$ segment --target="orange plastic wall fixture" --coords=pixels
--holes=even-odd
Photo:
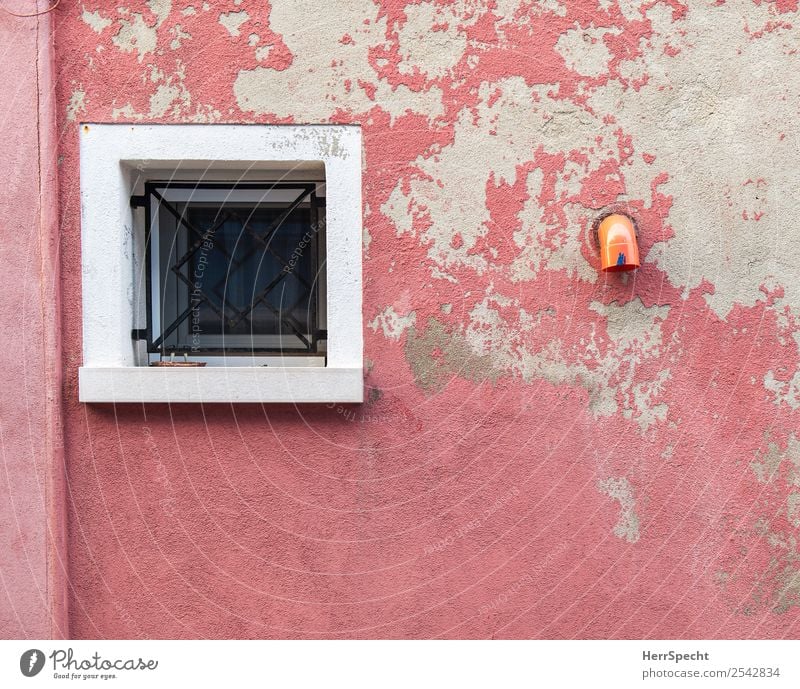
[[[618,272],[635,270],[640,267],[640,262],[636,230],[632,219],[626,215],[619,213],[612,213],[602,218],[597,227],[597,237],[600,248],[601,262],[601,270],[605,272]]]

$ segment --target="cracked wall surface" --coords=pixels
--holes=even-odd
[[[800,395],[800,238],[794,221],[800,202],[795,182],[800,76],[795,67],[800,11],[790,3],[731,0],[710,4],[641,0],[357,0],[349,2],[152,0],[114,4],[88,0],[56,9],[67,427],[70,509],[71,633],[77,637],[738,637],[795,637],[800,630],[797,447]],[[77,122],[359,123],[363,130],[365,384],[368,403],[300,408],[80,406],[76,394],[80,347],[80,221]],[[643,266],[634,274],[601,274],[590,227],[599,213],[614,206],[637,217]]]

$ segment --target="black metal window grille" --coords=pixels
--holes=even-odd
[[[146,344],[150,353],[320,355],[320,341],[327,338],[320,322],[320,247],[324,233],[324,200],[318,197],[314,183],[223,184],[147,182],[144,197],[134,197],[131,203],[145,207],[147,319]]]

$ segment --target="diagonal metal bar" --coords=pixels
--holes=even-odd
[[[200,248],[210,235],[216,251],[217,250],[227,258],[230,259],[230,256],[224,247],[216,238],[216,232],[230,219],[231,215],[229,212],[226,216],[206,230],[193,244],[181,258],[175,264],[178,268],[182,267]],[[199,235],[199,230],[196,231]]]
[[[153,347],[159,347],[180,325],[192,312],[196,305],[202,302],[205,299],[200,299],[195,304],[191,305],[177,317],[175,321],[166,329],[162,333],[153,343]]]
[[[272,237],[282,225],[290,215],[304,200],[313,190],[313,186],[303,190],[301,194],[285,209],[283,213],[270,224],[263,233],[263,236],[257,233],[256,240],[263,244],[267,244],[271,241]],[[229,276],[246,262],[255,251],[251,251],[241,259],[232,264],[228,272]],[[216,289],[220,283],[213,288]]]
[[[229,325],[233,322],[224,312],[226,308],[232,310],[237,317],[243,313],[223,295],[215,294],[219,300],[220,306],[217,306],[211,298],[209,293],[191,279],[186,277],[181,271],[184,260],[171,267],[171,271],[183,282],[190,288],[192,294],[197,290],[205,296],[205,300],[208,304],[220,317],[223,321],[227,321]],[[227,221],[229,216],[228,216],[219,223],[208,230],[208,232],[215,231],[222,224]],[[192,252],[186,253],[186,258],[190,257]],[[224,250],[220,252],[227,256],[229,255]]]
[[[193,255],[206,239],[209,234],[212,234],[212,240],[215,246],[226,258],[230,259],[231,257],[225,249],[218,241],[215,236],[216,232],[227,220],[230,215],[229,211],[224,218],[210,228],[204,233],[194,226],[179,212],[155,190],[151,190],[152,195],[158,198],[160,203],[175,217],[177,221],[185,227],[191,232],[199,236],[187,253],[182,257],[176,265],[180,267]]]
[[[257,298],[251,302],[248,309],[239,312],[239,317],[231,323],[231,327],[235,327],[237,325],[253,311],[258,304],[261,297],[265,297],[273,289],[288,275],[282,271],[278,276],[273,279],[261,292]]]
[[[278,317],[281,322],[286,324],[303,343],[307,349],[311,349],[311,344],[302,331],[298,326],[302,326],[302,324],[297,323],[297,327],[292,321],[295,320],[289,316],[283,315],[264,299],[263,304],[269,309]]]
[[[308,349],[312,346],[301,329],[303,325],[295,320],[291,315],[291,310],[280,312],[267,301],[267,297],[269,293],[275,286],[275,284],[264,289],[260,294],[251,304],[251,311],[260,303],[262,303],[275,314],[282,323],[286,324],[305,345]],[[284,272],[282,276],[286,275]]]
[[[206,301],[211,308],[224,320],[227,320],[224,312],[225,304],[222,305],[222,310],[210,299],[208,294],[200,287],[197,286],[193,281],[182,274],[174,265],[171,269],[176,275],[180,279],[190,288],[190,299],[193,299],[194,292],[197,291],[204,297],[202,301]],[[228,304],[230,307],[236,309],[232,305]]]
[[[180,269],[197,251],[210,235],[215,248],[223,255],[230,260],[231,256],[216,238],[216,231],[234,215],[228,211],[224,217],[214,224],[204,232],[195,227],[165,199],[154,189],[151,193],[158,198],[160,202],[176,219],[182,225],[199,237],[185,254],[170,268],[176,275],[180,279],[194,292],[198,287],[181,273]],[[222,296],[217,295],[220,299],[221,307],[217,306],[203,289],[199,288],[200,292],[205,296],[205,300],[223,321],[231,322],[224,312],[225,307],[231,308],[237,316],[242,312]]]
[[[302,282],[307,289],[312,290],[312,286],[299,274],[295,272],[289,262],[276,252],[272,246],[272,235],[268,241],[265,241],[258,233],[258,232],[250,227],[248,223],[243,222],[243,229],[245,230],[258,242],[287,268],[292,272],[299,281]]]
[[[256,231],[252,229],[248,223],[240,220],[243,225],[243,230],[247,230],[250,235],[261,243],[288,271],[282,270],[280,276],[291,274],[308,290],[309,294],[313,294],[313,286],[286,260],[273,249],[270,243],[263,240]],[[256,251],[252,250],[236,265],[230,269],[223,280],[219,281],[212,289],[213,293],[224,303],[227,303],[224,293],[220,295],[220,287],[227,284],[231,275],[249,259]],[[243,310],[233,309],[238,312],[238,317],[235,322],[237,324],[253,310],[255,304],[251,303],[250,308]],[[275,285],[271,283],[266,289],[267,293]],[[234,217],[240,218],[234,214]]]

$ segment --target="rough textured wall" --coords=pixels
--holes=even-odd
[[[59,410],[61,379],[58,301],[58,226],[56,188],[56,148],[52,75],[53,57],[50,18],[19,18],[0,10],[0,52],[7,77],[0,82],[0,162],[0,265],[3,271],[0,293],[0,516],[0,639],[63,637],[66,633],[66,577],[63,571],[65,538],[64,479]],[[35,5],[46,7],[46,2],[27,3],[27,12]],[[25,11],[22,7],[4,3],[3,8]]]
[[[621,637],[793,637],[800,633],[800,373],[798,366],[800,286],[795,165],[798,144],[797,0],[733,0],[685,5],[677,0],[382,2],[378,0],[193,2],[189,0],[110,3],[88,0],[58,8],[59,79],[70,510],[71,632],[74,636]],[[368,404],[353,407],[79,406],[76,369],[81,359],[77,121],[361,123],[364,133],[365,307]],[[588,228],[600,209],[623,203],[640,221],[643,268],[634,275],[600,275]]]

